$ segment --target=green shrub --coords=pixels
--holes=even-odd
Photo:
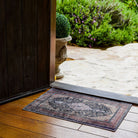
[[[64,15],[57,13],[56,14],[56,38],[64,38],[69,36],[70,32],[70,24],[68,20]]]
[[[62,2],[57,2],[58,6],[57,7],[57,11],[60,13],[64,14],[69,20],[71,24],[71,30],[72,42],[75,43],[80,46],[87,46],[91,47],[96,46],[102,46],[107,45],[112,46],[112,45],[129,43],[135,41],[133,40],[138,40],[138,27],[137,29],[138,23],[138,15],[132,10],[128,10],[124,3],[123,3],[118,0],[115,3],[114,0],[96,0],[98,1],[92,0],[64,0],[63,4]]]
[[[138,1],[136,0],[119,0],[126,4],[127,7],[132,9],[136,11],[137,13],[138,11]]]

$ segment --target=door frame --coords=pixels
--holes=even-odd
[[[56,0],[49,0],[51,1],[50,16],[50,77],[49,75],[50,79],[49,77],[50,83],[51,83],[55,81],[55,60],[56,46]]]

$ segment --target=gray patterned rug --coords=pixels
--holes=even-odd
[[[53,88],[49,90],[49,91],[42,95],[37,99],[25,107],[24,110],[34,112],[40,114],[46,115],[74,122],[86,125],[98,127],[109,130],[114,131],[116,131],[118,127],[128,112],[132,105],[127,103],[119,102],[102,98],[95,97],[77,93],[75,93],[68,91]]]

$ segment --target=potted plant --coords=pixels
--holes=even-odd
[[[62,14],[56,13],[56,68],[55,66],[56,79],[59,79],[64,77],[64,76],[60,71],[59,65],[65,61],[67,57],[67,42],[73,39],[72,38],[70,35],[70,24],[67,18]]]

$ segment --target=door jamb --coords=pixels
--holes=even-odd
[[[49,73],[50,71],[49,75],[50,73],[49,77],[50,83],[54,82],[55,80],[55,59],[56,45],[56,0],[50,0],[50,66],[49,71],[50,69]]]

